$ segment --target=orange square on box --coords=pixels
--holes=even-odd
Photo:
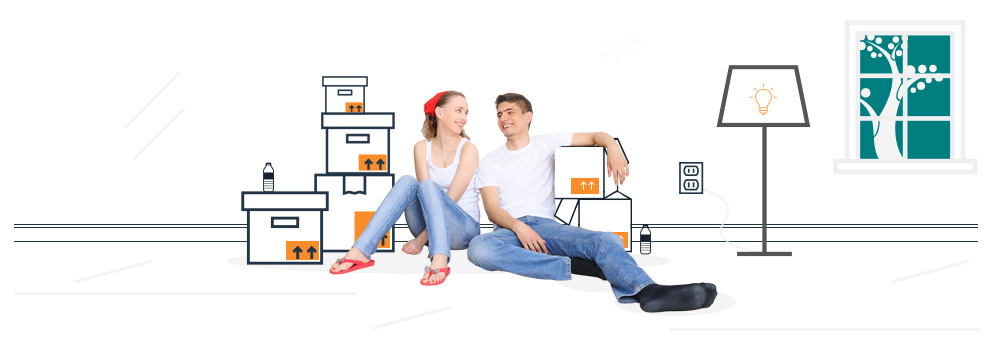
[[[286,260],[319,260],[321,252],[319,248],[319,241],[286,241]]]
[[[345,112],[348,113],[362,113],[364,108],[364,103],[360,102],[349,102],[345,103]]]
[[[355,211],[355,242],[364,231],[373,216],[375,212],[373,211]],[[379,243],[378,248],[389,248],[392,242],[391,241],[390,232],[391,234],[391,227],[389,232],[388,230],[385,235],[380,239]]]
[[[388,166],[386,154],[359,154],[359,171],[386,171]]]
[[[628,232],[612,232],[622,238],[624,247],[625,249],[629,249],[629,245]]]
[[[571,178],[571,194],[599,194],[600,188],[600,183],[599,178]]]

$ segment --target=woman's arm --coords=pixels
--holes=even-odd
[[[465,146],[461,150],[459,166],[449,188],[448,195],[456,202],[458,202],[475,175],[476,170],[479,166],[479,161],[478,150],[472,143],[467,141]]]
[[[414,147],[414,161],[415,173],[418,183],[430,178],[429,175],[428,168],[426,162],[426,151],[425,140],[421,140],[416,143]]]

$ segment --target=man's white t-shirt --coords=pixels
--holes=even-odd
[[[554,151],[558,147],[571,145],[573,134],[568,133],[551,134],[530,136],[529,145],[514,151],[507,149],[506,144],[489,153],[481,160],[476,178],[476,188],[480,189],[495,185],[498,189],[501,207],[516,219],[528,215],[553,219],[555,211],[553,178],[554,174]]]

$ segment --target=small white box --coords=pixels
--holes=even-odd
[[[323,213],[323,252],[344,252],[350,249],[367,224],[371,216],[377,209],[393,186],[395,174],[340,175],[327,174],[315,174],[315,188],[329,193],[329,210]],[[385,238],[379,245],[376,251],[394,251],[394,229],[390,228]]]
[[[555,149],[555,163],[554,176],[555,198],[604,198],[605,194],[606,164],[606,155],[603,147],[597,146],[568,146]]]
[[[341,76],[337,77],[333,76],[326,76],[322,78],[326,96],[325,107],[325,112],[336,112],[363,113],[366,109],[364,108],[365,98],[365,89],[367,85],[367,76]]]

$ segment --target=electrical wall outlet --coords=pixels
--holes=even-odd
[[[703,162],[679,162],[679,194],[703,194],[704,192]]]

